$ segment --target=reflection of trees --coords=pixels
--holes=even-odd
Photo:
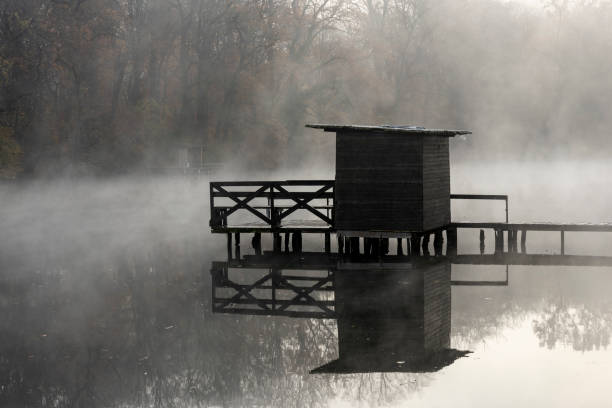
[[[597,301],[601,299],[607,299],[612,282],[612,276],[609,268],[590,268],[586,270],[580,267],[551,268],[536,266],[512,266],[510,270],[510,283],[508,287],[496,288],[479,287],[475,288],[455,287],[453,291],[452,320],[452,340],[454,347],[474,349],[477,343],[494,338],[506,328],[517,327],[534,319],[533,324],[534,333],[542,345],[551,348],[564,344],[571,345],[577,350],[589,350],[607,346],[611,326],[612,304]]]
[[[574,350],[585,351],[598,350],[609,346],[612,327],[612,313],[611,309],[596,308],[590,308],[586,305],[574,306],[560,303],[548,305],[540,316],[533,320],[533,329],[540,342],[540,345],[552,349],[559,343],[565,345],[571,345]]]

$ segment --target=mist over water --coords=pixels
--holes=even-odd
[[[0,396],[4,406],[133,406],[173,404],[177,406],[247,405],[296,406],[403,406],[408,402],[420,406],[456,405],[461,406],[512,406],[534,403],[553,406],[573,406],[582,400],[595,407],[606,401],[606,383],[612,364],[608,349],[612,330],[612,306],[608,294],[612,287],[611,268],[526,266],[510,266],[508,287],[452,287],[451,346],[473,352],[437,373],[307,374],[338,356],[336,320],[301,319],[211,314],[211,262],[226,259],[224,236],[209,233],[208,178],[159,177],[106,180],[70,180],[2,186],[1,230],[0,341],[2,388]],[[610,170],[606,162],[541,162],[452,163],[452,192],[510,195],[510,221],[605,222],[609,196],[600,178]],[[214,179],[254,179],[329,178],[333,172],[322,168],[258,174],[218,174]],[[504,279],[504,266],[452,265],[452,280]],[[592,234],[572,241],[568,233],[568,252],[610,254],[612,242],[605,234]],[[453,208],[454,219],[475,216],[503,220],[503,207],[473,207],[465,203]],[[529,237],[529,248],[557,250],[558,237]],[[477,253],[477,237],[459,236],[460,250]],[[252,281],[258,270],[232,271],[236,280]],[[246,238],[242,254],[253,253]],[[467,388],[478,394],[478,399],[464,393]],[[320,245],[320,237],[314,237],[312,245]]]

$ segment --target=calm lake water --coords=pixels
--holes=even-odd
[[[423,265],[396,265],[385,272],[370,268],[368,273],[386,276],[378,285],[355,271],[338,271],[336,289],[320,296],[341,303],[338,319],[299,318],[212,313],[213,261],[226,261],[225,238],[208,233],[208,180],[157,179],[116,181],[39,183],[0,189],[0,407],[49,406],[119,407],[270,406],[416,406],[421,407],[609,406],[609,385],[612,379],[612,267],[509,266],[506,284],[499,286],[451,286],[452,281],[506,281],[504,265],[452,265],[439,259]],[[510,221],[602,222],[612,220],[611,192],[604,180],[610,169],[604,164],[561,163],[530,165],[514,165],[453,168],[453,193],[510,194]],[[612,238],[605,234],[567,234],[567,253],[608,255],[612,252]],[[481,207],[453,206],[453,218],[503,220],[503,207],[492,204]],[[529,251],[558,254],[558,233],[529,236]],[[234,282],[251,283],[269,271],[260,269],[231,270],[230,277]],[[459,252],[478,253],[476,232],[459,235]],[[424,341],[443,351],[423,359],[417,351]],[[303,243],[306,250],[322,250],[322,236]],[[421,299],[426,307],[419,309],[413,299]],[[487,250],[492,247],[492,238],[487,236]],[[252,251],[243,243],[243,255]]]

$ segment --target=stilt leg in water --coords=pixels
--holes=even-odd
[[[290,234],[289,232],[285,232],[284,237],[284,251],[288,253],[290,250],[289,241],[290,243]]]
[[[430,255],[429,246],[430,234],[424,234],[423,237],[421,247],[422,251],[424,256],[428,256]]]
[[[273,235],[273,251],[276,253],[280,253],[281,251],[281,240],[280,233],[276,232],[274,232]]]
[[[442,231],[437,231],[434,235],[434,255],[442,255],[443,243],[444,242],[443,238]]]
[[[227,252],[228,260],[232,261],[232,235],[231,233],[227,233]]]
[[[236,232],[234,237],[235,239],[235,256],[237,260],[240,260],[241,256],[240,239],[240,233]]]
[[[449,256],[453,256],[457,255],[457,229],[453,228],[446,230],[447,238],[447,255]]]
[[[253,248],[256,255],[261,255],[262,251],[261,250],[261,233],[259,232],[255,232],[252,239],[251,243]]]
[[[479,241],[480,239],[480,254],[483,255],[485,250],[485,231],[481,229],[480,232]]]
[[[411,256],[419,256],[421,250],[420,246],[421,236],[419,235],[415,235],[411,237]]]

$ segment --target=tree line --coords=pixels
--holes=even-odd
[[[306,121],[409,124],[472,129],[480,135],[459,148],[518,152],[546,152],[553,148],[590,153],[591,147],[606,140],[607,107],[612,97],[612,81],[607,74],[612,59],[606,51],[612,44],[607,21],[612,11],[608,1],[572,2],[552,0],[533,10],[513,3],[478,0],[3,0],[0,4],[0,176],[82,173],[118,174],[168,161],[168,152],[178,144],[206,145],[207,159],[218,163],[236,158],[249,167],[268,168],[303,162],[309,157],[332,158],[333,143],[302,128]]]

